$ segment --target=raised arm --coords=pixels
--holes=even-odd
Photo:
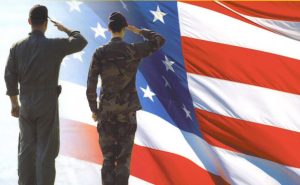
[[[133,55],[137,58],[143,58],[147,56],[161,48],[165,42],[165,39],[159,34],[153,31],[145,29],[139,29],[133,26],[130,25],[126,28],[129,30],[144,37],[146,41],[138,43],[133,43],[132,46],[135,51],[135,55]]]
[[[61,24],[52,20],[51,22],[55,23],[54,24],[58,29],[59,30],[65,32],[70,37],[66,38],[56,39],[56,45],[59,50],[63,56],[78,52],[82,50],[87,44],[88,43],[86,39],[81,35],[79,31],[72,31]]]

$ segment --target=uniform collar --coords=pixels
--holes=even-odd
[[[111,40],[112,42],[117,41],[122,41],[122,38],[120,37],[115,37],[111,38]]]
[[[29,35],[34,36],[45,37],[44,33],[41,31],[37,30],[33,30],[30,34],[29,32]]]

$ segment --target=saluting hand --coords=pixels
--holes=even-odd
[[[128,25],[127,28],[130,32],[131,31],[136,34],[140,34],[141,30],[142,29],[139,29],[136,27],[132,25]]]
[[[51,19],[50,20],[54,25],[55,26],[56,26],[58,30],[62,31],[68,34],[71,33],[71,30],[70,30],[60,23],[55,21]]]

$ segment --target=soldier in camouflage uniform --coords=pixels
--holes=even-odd
[[[97,127],[100,137],[100,145],[104,158],[102,170],[102,181],[103,185],[127,185],[130,172],[130,162],[135,133],[137,128],[136,117],[136,111],[141,108],[135,85],[135,79],[138,66],[142,58],[146,57],[160,48],[165,42],[164,38],[155,32],[145,29],[141,30],[133,26],[128,26],[125,18],[119,12],[113,12],[110,17],[109,28],[112,33],[113,37],[109,43],[97,49],[94,53],[88,77],[87,86],[87,98],[95,121],[99,122]],[[126,28],[131,31],[144,37],[146,41],[138,43],[128,44],[122,40]],[[97,95],[96,91],[99,74],[102,82],[99,108],[97,104]]]
[[[7,89],[7,93],[10,97],[12,104],[11,114],[15,117],[19,117],[20,135],[19,133],[18,165],[19,185],[54,185],[55,177],[55,158],[57,157],[59,149],[59,126],[58,103],[58,96],[61,90],[58,84],[59,69],[62,61],[65,56],[82,50],[87,44],[86,39],[77,31],[72,31],[57,22],[52,21],[59,30],[68,34],[68,38],[56,38],[52,39],[46,38],[44,34],[47,29],[48,21],[48,11],[45,6],[37,5],[30,10],[29,21],[32,27],[32,31],[29,36],[13,45],[10,52],[5,71],[5,78]],[[18,95],[19,93],[18,84],[20,84],[20,94],[21,108],[19,105]]]

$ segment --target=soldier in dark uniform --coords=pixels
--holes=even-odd
[[[86,39],[77,31],[72,31],[57,22],[52,21],[59,30],[68,34],[69,38],[50,39],[46,38],[44,33],[47,29],[48,19],[48,11],[45,6],[37,5],[30,9],[29,22],[32,27],[32,31],[29,36],[13,45],[10,52],[5,71],[5,78],[7,89],[7,95],[10,96],[12,104],[12,116],[19,117],[19,124],[20,128],[18,154],[18,165],[19,185],[53,185],[55,180],[55,160],[59,151],[59,126],[58,103],[58,97],[60,90],[58,83],[59,70],[62,61],[65,56],[82,50],[87,44]],[[20,98],[21,106],[19,106],[18,95],[19,95],[18,82],[20,85]]]
[[[112,38],[109,43],[97,49],[94,54],[90,68],[87,84],[87,98],[92,112],[93,119],[99,123],[97,127],[100,137],[100,145],[104,158],[102,170],[102,181],[104,185],[127,185],[130,172],[130,162],[135,133],[137,128],[136,117],[136,111],[141,108],[136,89],[135,84],[136,73],[141,59],[148,56],[160,48],[165,42],[164,38],[155,32],[145,29],[141,30],[133,26],[128,25],[126,19],[119,12],[113,12],[109,19],[109,29],[112,33]],[[134,33],[142,36],[147,40],[143,42],[130,44],[123,41],[122,39],[125,33],[126,28]],[[97,104],[97,95],[96,91],[99,74],[101,78],[102,82],[99,107]]]

